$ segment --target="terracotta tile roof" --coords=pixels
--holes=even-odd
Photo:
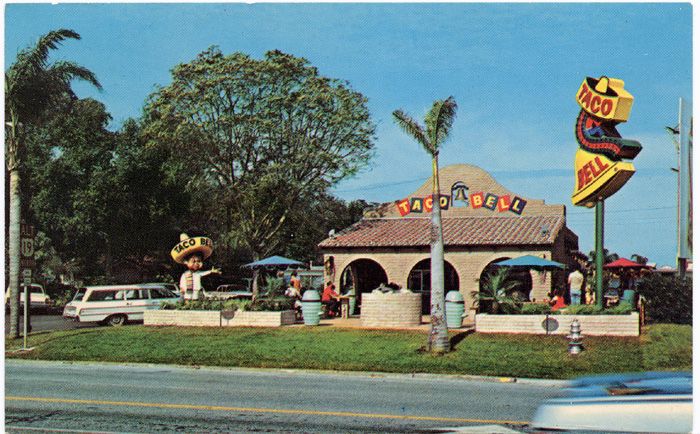
[[[558,233],[564,228],[565,218],[561,216],[475,217],[451,218],[442,218],[444,245],[449,246],[521,245],[552,245]],[[392,218],[364,219],[340,232],[334,236],[323,241],[319,245],[321,249],[356,247],[416,247],[429,245],[430,227],[430,218]]]

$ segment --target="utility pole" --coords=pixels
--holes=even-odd
[[[679,142],[679,171],[678,175],[679,179],[678,230],[678,243],[677,264],[679,276],[684,279],[689,261],[692,257],[692,207],[691,184],[692,180],[691,165],[692,141],[691,137],[692,121],[691,115],[692,111],[692,107],[681,98],[679,100],[679,122],[678,126]]]

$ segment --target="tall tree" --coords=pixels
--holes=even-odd
[[[174,179],[167,174],[163,164],[168,155],[161,149],[146,147],[140,136],[140,126],[132,119],[127,120],[120,131],[114,133],[106,129],[110,118],[103,104],[91,99],[70,101],[70,106],[27,137],[27,170],[32,180],[31,210],[37,223],[50,237],[51,245],[63,264],[71,263],[78,266],[81,278],[92,283],[114,283],[116,278],[113,265],[119,262],[142,263],[145,257],[161,255],[172,247],[171,242],[178,234],[178,223],[189,210],[190,200]]]
[[[227,241],[232,246],[243,244],[256,260],[282,248],[284,228],[289,224],[290,212],[305,208],[304,201],[356,172],[368,162],[373,152],[374,125],[370,120],[365,97],[351,89],[346,82],[321,76],[308,61],[276,50],[266,53],[264,59],[257,60],[241,53],[225,55],[215,46],[198,55],[192,62],[178,65],[172,70],[173,82],[153,94],[145,109],[145,125],[152,144],[174,148],[175,157],[170,166],[181,180],[181,185],[193,194],[198,206],[196,227],[216,232],[216,238]]]
[[[41,122],[47,109],[57,97],[67,95],[74,96],[71,86],[72,79],[81,79],[101,89],[101,85],[93,73],[87,69],[72,62],[64,61],[49,62],[49,52],[58,48],[65,39],[80,39],[80,35],[72,30],[59,29],[42,36],[34,46],[23,50],[19,53],[16,60],[5,73],[5,97],[6,163],[10,181],[9,196],[10,200],[8,253],[9,257],[10,317],[10,336],[14,338],[19,337],[19,241],[21,201],[20,196],[20,170],[22,158],[24,134],[29,126]]]
[[[445,100],[437,100],[425,117],[425,126],[421,125],[415,120],[401,110],[394,110],[393,115],[398,125],[410,136],[423,146],[432,158],[432,167],[433,179],[430,248],[431,252],[431,328],[429,334],[428,347],[431,352],[444,353],[449,351],[449,341],[447,331],[445,315],[444,284],[444,247],[440,206],[440,192],[438,166],[438,156],[440,147],[448,138],[456,114],[457,106],[454,98],[450,96]]]

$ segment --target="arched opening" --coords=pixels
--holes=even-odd
[[[422,313],[426,315],[430,313],[430,300],[431,284],[430,259],[426,259],[417,263],[411,270],[408,277],[407,288],[415,292],[421,293],[422,297]],[[448,262],[444,260],[444,288],[445,294],[450,291],[455,290],[459,291],[459,277],[454,267]]]
[[[508,271],[507,280],[515,282],[514,288],[512,291],[515,295],[517,297],[523,300],[529,300],[533,285],[531,273],[529,269],[513,268],[506,267]],[[495,263],[511,258],[507,257],[503,257],[492,261],[482,270],[479,283],[479,290],[482,291],[487,282],[489,276],[496,273],[501,267],[495,265]],[[484,311],[481,305],[479,311]]]
[[[347,293],[354,290],[358,306],[361,306],[361,301],[362,293],[370,292],[380,286],[380,284],[389,284],[386,273],[380,264],[370,259],[359,259],[352,262],[346,266],[341,275],[340,282],[340,289],[341,293]]]

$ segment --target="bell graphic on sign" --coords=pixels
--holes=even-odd
[[[468,198],[468,193],[469,189],[463,182],[459,181],[451,186],[451,199],[453,207],[468,207],[469,203]]]

